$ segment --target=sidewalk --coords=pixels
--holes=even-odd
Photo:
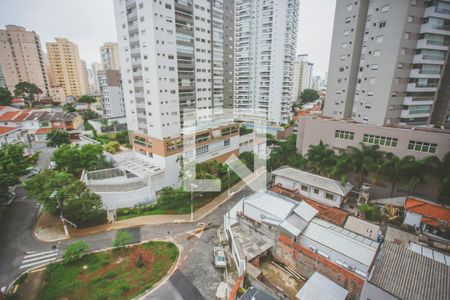
[[[156,215],[142,216],[118,221],[108,224],[104,224],[83,229],[77,229],[69,228],[70,234],[70,238],[76,237],[80,237],[108,231],[134,227],[145,225],[154,225],[176,223],[195,223],[212,213],[222,204],[229,200],[232,197],[228,195],[228,191],[225,191],[210,202],[195,211],[193,221],[190,214],[168,215]],[[36,238],[45,242],[53,242],[58,240],[67,239],[67,237],[62,236],[58,233],[54,233],[50,230],[44,230],[47,228],[37,228],[35,231]],[[245,187],[245,182],[242,180],[229,189],[237,193]],[[253,181],[263,174],[251,174],[249,180],[249,181]]]

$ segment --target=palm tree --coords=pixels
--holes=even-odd
[[[348,147],[349,152],[349,156],[352,162],[353,169],[358,175],[358,179],[359,187],[362,186],[367,175],[377,167],[377,164],[383,156],[383,152],[378,150],[380,146],[376,145],[367,145],[361,142],[360,145],[361,149],[351,146]]]
[[[329,175],[337,159],[336,155],[332,149],[326,144],[321,141],[316,145],[310,145],[307,154],[307,160],[308,158],[307,167],[315,173],[325,176]]]
[[[448,152],[441,161],[436,162],[436,160],[433,161],[430,171],[431,175],[439,180],[440,184],[438,191],[438,200],[446,204],[450,204],[450,152]]]
[[[338,180],[343,184],[349,180],[348,175],[348,174],[352,169],[352,164],[351,157],[346,152],[342,152],[337,158],[335,163],[330,170],[329,175],[328,173],[329,176]]]

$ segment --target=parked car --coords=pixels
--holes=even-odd
[[[56,164],[54,161],[50,161],[49,168],[49,169],[54,170],[55,170],[57,165]]]
[[[41,172],[41,168],[37,167],[35,167],[31,169],[27,176],[27,178],[30,178],[40,173]]]
[[[223,248],[224,247],[215,247],[213,248],[214,256],[214,263],[216,268],[224,268],[226,267],[226,263],[225,252]]]

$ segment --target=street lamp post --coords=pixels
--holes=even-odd
[[[195,184],[191,183],[191,221],[195,220],[194,219],[193,212],[193,194],[194,188],[198,188],[199,187]]]
[[[54,199],[56,196],[56,200],[58,204],[57,208],[61,209],[60,210],[60,219],[63,225],[64,231],[66,236],[69,236],[68,230],[66,225],[65,220],[63,216],[63,212],[61,203],[59,199],[57,197],[57,191],[53,191],[51,195],[50,194],[50,199]]]

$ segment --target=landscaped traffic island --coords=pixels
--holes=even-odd
[[[38,294],[38,299],[52,300],[50,299],[130,299],[150,289],[167,274],[179,255],[177,246],[171,242],[155,241],[129,247],[124,247],[102,252],[84,255],[80,259],[67,263],[56,263],[48,266],[43,277]]]

